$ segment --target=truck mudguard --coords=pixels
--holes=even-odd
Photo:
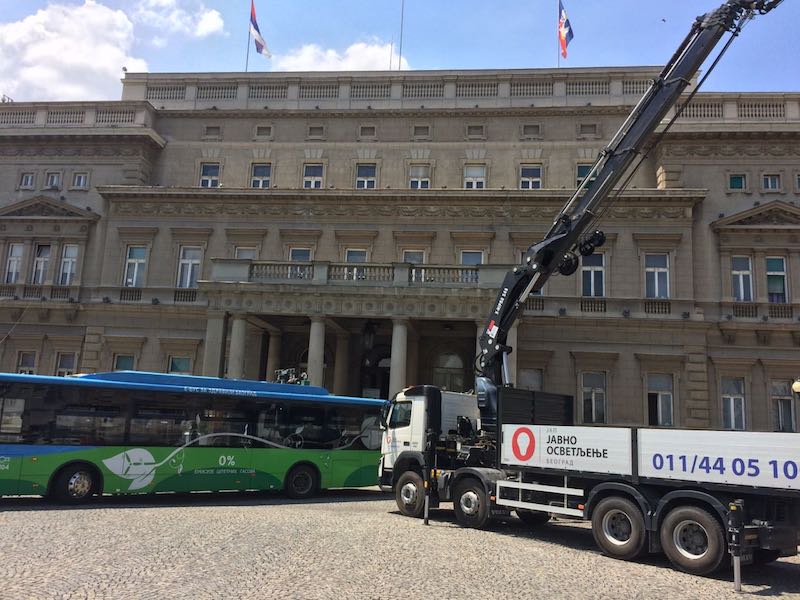
[[[709,505],[719,516],[723,523],[726,523],[728,509],[716,498],[708,493],[697,490],[676,490],[665,495],[660,499],[653,518],[653,525],[657,527],[664,515],[669,504],[675,500],[686,499],[694,500]]]
[[[638,504],[643,514],[645,527],[648,530],[653,530],[655,522],[653,520],[653,508],[658,498],[647,498],[641,490],[629,484],[618,482],[605,482],[594,487],[589,494],[584,507],[584,518],[589,520],[596,503],[603,498],[614,494],[604,493],[609,491],[615,492],[632,497]]]
[[[500,470],[484,467],[464,467],[456,471],[450,485],[451,490],[458,482],[465,477],[473,477],[481,481],[488,495],[492,496],[495,492],[495,482],[505,478],[505,474]]]

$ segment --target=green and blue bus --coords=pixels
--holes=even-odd
[[[306,498],[325,488],[376,486],[381,434],[379,422],[382,400],[331,395],[322,387],[127,371],[65,377],[12,374],[0,374],[0,495],[46,495],[68,503],[77,503],[99,494],[243,490],[284,490],[292,498]]]

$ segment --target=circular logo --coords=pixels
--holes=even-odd
[[[534,454],[536,443],[534,434],[530,428],[526,427],[519,427],[512,436],[512,450],[515,457],[519,460],[524,462],[529,460]],[[524,451],[520,446],[520,438],[524,436],[528,438],[528,444]]]

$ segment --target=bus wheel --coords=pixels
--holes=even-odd
[[[646,535],[643,516],[638,506],[625,497],[611,496],[600,501],[592,513],[592,532],[596,543],[603,553],[610,557],[624,560],[632,560],[642,555],[645,549]]]
[[[702,575],[710,573],[718,568],[726,554],[726,543],[722,528],[718,520],[708,512],[694,506],[679,506],[668,513],[660,528],[660,539],[663,550],[674,567],[691,574]]]
[[[66,467],[58,473],[53,484],[52,493],[53,497],[62,503],[77,504],[86,501],[93,493],[99,482],[93,469],[86,465],[79,464]]]
[[[460,526],[479,529],[485,526],[489,517],[489,499],[482,484],[474,478],[467,478],[456,484],[453,498],[455,517]]]
[[[405,471],[399,478],[395,486],[396,503],[401,513],[407,516],[418,518],[422,517],[424,508],[424,483],[420,474],[414,471]]]
[[[315,495],[319,486],[319,478],[315,469],[308,465],[298,465],[291,470],[287,476],[285,487],[287,495],[291,498],[296,499],[306,499]]]
[[[520,520],[529,527],[533,528],[541,526],[550,521],[550,514],[543,512],[517,508],[515,512]]]

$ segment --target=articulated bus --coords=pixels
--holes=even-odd
[[[65,377],[0,374],[0,495],[45,495],[67,503],[78,503],[98,494],[240,490],[284,490],[292,498],[308,498],[323,488],[376,486],[381,438],[379,419],[383,400],[334,396],[321,387],[125,371]]]

